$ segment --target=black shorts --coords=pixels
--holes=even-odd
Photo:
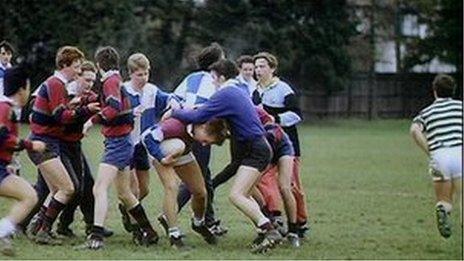
[[[240,166],[246,166],[254,168],[261,172],[265,170],[270,163],[272,158],[272,150],[268,142],[264,136],[247,142],[241,142],[239,141],[235,144],[236,148],[234,148],[236,154],[235,156],[240,162]]]
[[[273,157],[271,161],[271,164],[277,164],[280,158],[284,156],[295,156],[295,153],[293,148],[292,143],[288,136],[284,132],[284,134],[280,140],[276,140],[275,137],[273,137],[267,136],[267,141],[271,144],[273,151]]]
[[[39,165],[44,162],[54,158],[58,158],[60,155],[60,145],[59,147],[60,141],[56,138],[50,137],[42,135],[37,135],[32,133],[28,136],[30,140],[36,140],[44,142],[46,145],[45,151],[43,152],[27,151],[28,155],[31,160],[36,166]]]
[[[134,150],[133,156],[131,162],[130,168],[132,169],[144,171],[148,171],[150,168],[150,164],[147,152],[145,148],[141,142],[140,142],[135,145]]]

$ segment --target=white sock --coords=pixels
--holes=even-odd
[[[204,221],[204,217],[201,218],[193,217],[193,222],[194,226],[198,227],[199,226],[203,225]]]
[[[260,227],[265,224],[271,221],[266,217],[261,218],[258,222],[257,225],[259,227]]]
[[[172,237],[179,238],[181,235],[180,231],[178,227],[171,227],[173,228],[169,228],[168,231],[169,237]]]
[[[442,205],[447,213],[450,213],[452,209],[452,204],[449,203],[445,201],[439,201],[438,203],[437,201],[436,207],[439,207],[437,206]]]
[[[11,220],[7,218],[4,218],[0,220],[0,238],[2,238],[10,235],[14,233],[15,229],[15,225]]]

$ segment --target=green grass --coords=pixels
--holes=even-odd
[[[130,236],[123,231],[113,190],[107,224],[117,234],[108,240],[106,250],[97,252],[73,251],[71,245],[83,242],[83,224],[79,211],[73,228],[81,237],[60,247],[36,246],[23,237],[14,241],[20,259],[216,259],[462,259],[462,230],[458,225],[457,210],[453,214],[454,227],[453,236],[447,240],[440,237],[436,228],[434,216],[434,195],[431,181],[427,173],[427,159],[415,146],[408,135],[409,122],[404,120],[392,120],[368,122],[359,120],[321,122],[303,126],[299,128],[302,146],[302,179],[306,188],[312,227],[311,237],[297,250],[284,245],[265,255],[252,255],[247,246],[254,236],[254,228],[246,218],[230,205],[227,199],[230,183],[218,189],[216,199],[217,214],[229,229],[229,233],[223,237],[217,247],[208,246],[189,229],[190,209],[185,209],[180,216],[181,227],[187,234],[187,244],[195,247],[191,251],[183,253],[170,249],[164,236],[158,246],[147,248],[136,247],[131,243]],[[151,193],[143,203],[153,223],[160,211],[162,190],[154,172],[151,176]],[[101,155],[102,143],[98,130],[93,130],[91,136],[84,141],[84,148],[95,171]],[[212,169],[215,174],[227,164],[229,157],[225,148],[213,148]],[[24,176],[35,182],[35,171],[23,152]],[[8,204],[2,199],[0,214],[6,214]],[[23,128],[23,135],[28,131]]]

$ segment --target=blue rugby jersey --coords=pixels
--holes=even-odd
[[[173,93],[182,100],[182,103],[184,107],[188,108],[205,103],[215,92],[216,88],[213,83],[213,80],[209,72],[203,71],[200,71],[191,73],[185,77],[183,81],[176,87]]]
[[[231,128],[231,133],[236,137],[238,141],[249,141],[264,136],[265,131],[259,119],[258,114],[247,93],[239,86],[241,84],[236,80],[229,80],[221,86],[221,88],[207,101],[201,106],[193,110],[191,109],[183,109],[173,110],[172,117],[176,118],[186,123],[202,123],[214,118],[222,118],[228,121]]]
[[[6,66],[1,63],[0,64],[0,97],[4,95],[4,89],[3,84],[4,80],[4,76],[7,69],[12,67],[12,65],[11,64],[7,64]]]
[[[135,145],[140,141],[141,134],[147,129],[156,124],[167,107],[171,99],[171,94],[161,91],[155,84],[148,83],[144,86],[141,92],[135,89],[132,85],[130,81],[124,82],[124,87],[129,95],[134,111],[138,111],[135,116],[134,121],[134,128],[131,133],[131,138]]]

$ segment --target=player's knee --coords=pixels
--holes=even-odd
[[[75,189],[74,185],[70,182],[71,183],[67,184],[60,189],[64,195],[70,198],[74,195],[76,190]]]
[[[127,203],[131,202],[131,200],[134,195],[129,191],[122,191],[118,192],[118,199],[126,205],[127,205]]]
[[[150,190],[148,186],[141,186],[139,189],[139,199],[142,199],[146,197],[150,192]]]
[[[21,200],[27,205],[28,208],[32,208],[33,207],[37,204],[38,200],[38,196],[35,190],[31,189],[25,193],[25,197]]]
[[[164,189],[166,194],[170,194],[177,195],[178,191],[178,185],[173,182],[172,183],[168,183],[164,185]]]

